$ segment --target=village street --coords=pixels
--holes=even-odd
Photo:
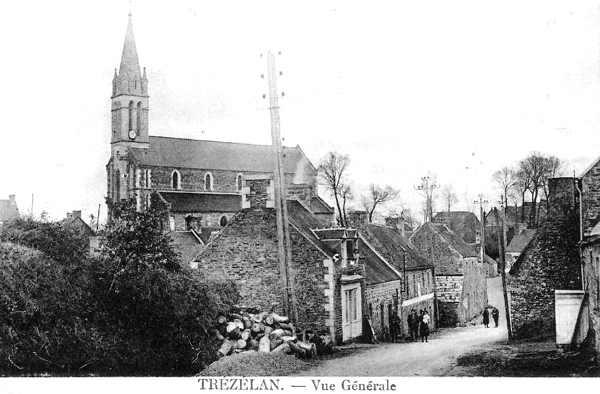
[[[491,343],[507,339],[505,320],[504,305],[502,296],[501,277],[488,279],[488,294],[489,304],[497,307],[500,312],[500,324],[498,328],[493,328],[493,321],[490,316],[490,328],[484,328],[479,318],[476,325],[466,327],[442,329],[430,336],[428,343],[414,342],[416,343],[381,344],[356,353],[350,356],[327,361],[315,368],[302,372],[303,376],[450,376],[452,367],[458,356]]]

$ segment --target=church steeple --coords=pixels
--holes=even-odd
[[[130,13],[125,39],[119,71],[119,76],[123,77],[126,76],[130,79],[137,79],[141,78],[140,68],[134,36],[132,24],[132,14]]]
[[[148,133],[148,117],[149,107],[148,82],[145,69],[142,75],[139,63],[132,23],[132,17],[130,13],[123,48],[119,70],[115,72],[112,83],[112,142],[131,147],[147,148],[149,140]]]

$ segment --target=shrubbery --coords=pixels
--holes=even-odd
[[[167,234],[161,231],[165,210],[158,199],[153,198],[152,208],[144,212],[137,212],[132,201],[111,205],[112,216],[107,225],[106,244],[100,257],[90,257],[78,236],[63,229],[59,224],[28,220],[15,222],[0,232],[0,259],[2,280],[0,286],[0,374],[9,375],[44,373],[68,375],[88,374],[134,376],[163,376],[190,375],[196,373],[213,359],[217,349],[210,331],[218,314],[230,310],[239,298],[234,283],[209,281],[199,272],[180,266]]]

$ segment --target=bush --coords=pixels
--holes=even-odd
[[[86,269],[73,269],[57,263],[40,252],[27,247],[0,241],[0,344],[0,374],[5,375],[50,373],[55,374],[67,374],[76,373],[93,359],[95,351],[95,338],[97,334],[90,321],[89,297],[86,291],[88,281]]]
[[[208,280],[199,272],[180,266],[167,234],[161,231],[166,210],[154,195],[152,208],[144,212],[136,212],[133,200],[110,205],[112,216],[106,231],[106,242],[98,259],[89,257],[86,243],[77,234],[62,228],[59,223],[23,219],[6,226],[0,234],[0,341],[0,375],[40,374],[65,375],[179,376],[195,374],[215,359],[217,347],[211,331],[219,314],[229,312],[238,301],[238,292],[233,282]]]

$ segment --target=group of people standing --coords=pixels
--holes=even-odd
[[[428,338],[430,330],[429,326],[431,319],[428,313],[425,309],[421,310],[418,316],[416,310],[412,309],[408,317],[407,321],[410,333],[410,337],[412,341],[416,341],[420,335],[421,339],[421,342],[428,342]]]
[[[499,317],[499,311],[498,309],[494,307],[489,306],[484,309],[483,314],[483,323],[486,328],[489,328],[490,318],[489,320],[490,314],[489,309],[492,309],[491,314],[496,328],[498,327]]]

